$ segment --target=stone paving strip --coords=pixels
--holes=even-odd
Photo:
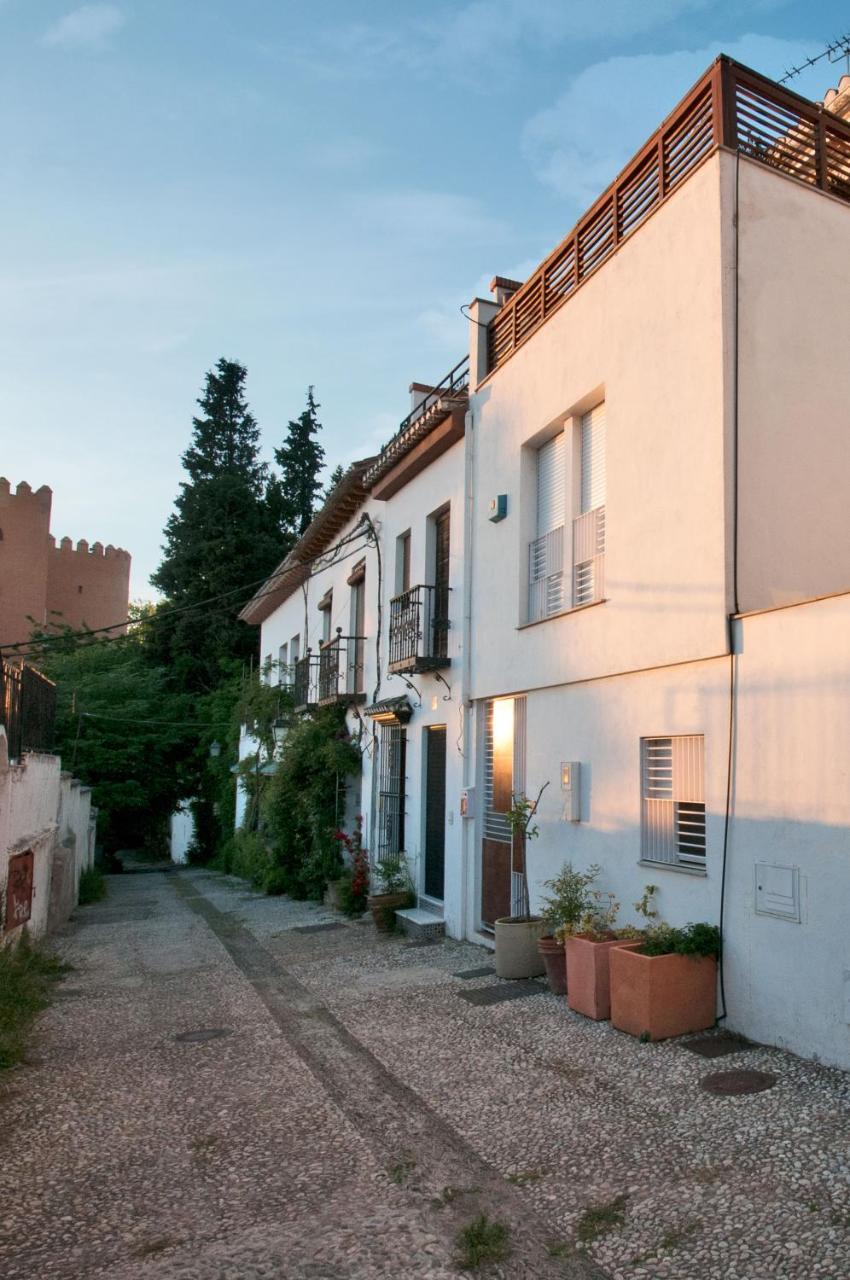
[[[256,898],[242,884],[191,874],[112,877],[107,902],[81,910],[60,944],[75,968],[61,997],[41,1019],[28,1064],[0,1080],[0,1275],[5,1280],[50,1277],[203,1280],[343,1280],[445,1280],[457,1276],[455,1234],[482,1211],[511,1226],[512,1257],[487,1269],[492,1277],[593,1277],[601,1274],[587,1258],[547,1252],[547,1222],[485,1156],[476,1152],[422,1096],[392,1075],[307,985],[293,977],[239,917],[249,910],[260,932],[282,927],[309,947],[329,936],[358,943],[369,936],[357,926],[300,935],[297,927],[331,922],[327,914],[308,904]]]
[[[513,1255],[480,1273],[493,1278],[606,1276],[611,1280],[763,1280],[850,1276],[850,1099],[847,1076],[770,1049],[745,1044],[714,1060],[686,1050],[687,1041],[648,1045],[574,1015],[540,983],[501,984],[486,949],[454,941],[417,948],[314,905],[253,895],[242,882],[197,869],[176,874],[114,877],[107,902],[81,910],[61,946],[76,967],[38,1027],[30,1063],[0,1079],[0,1276],[204,1280],[457,1278],[454,1236],[481,1211],[510,1226]],[[772,1074],[776,1086],[749,1096],[712,1096],[700,1086],[707,1075],[732,1068]]]
[[[261,899],[239,902],[241,920],[395,1077],[413,1091],[514,1187],[546,1226],[545,1239],[556,1248],[586,1236],[587,1254],[614,1280],[764,1280],[850,1277],[850,1081],[846,1075],[774,1049],[750,1045],[717,1061],[684,1050],[684,1042],[645,1044],[569,1012],[564,1000],[547,993],[477,1007],[460,998],[465,991],[504,987],[493,974],[464,979],[457,974],[487,965],[484,949],[454,942],[415,951],[398,939],[379,937],[368,923],[351,925],[347,932],[298,934],[292,903],[280,917]],[[700,1082],[720,1067],[772,1073],[776,1087],[751,1096],[715,1097],[701,1089]],[[234,884],[195,872],[192,877],[223,913],[234,909]]]

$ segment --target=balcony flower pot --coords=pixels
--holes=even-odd
[[[604,1020],[610,1018],[610,954],[614,948],[627,948],[634,949],[642,945],[640,941],[583,934],[570,936],[566,940],[566,970],[569,975],[569,980],[567,997],[570,1008],[593,1020]]]
[[[367,905],[372,914],[377,929],[384,932],[391,932],[394,924],[394,912],[408,905],[410,898],[409,891],[369,895]]]
[[[342,909],[341,887],[343,879],[329,881],[326,887],[323,900],[324,906],[332,910],[341,911]]]
[[[538,939],[538,950],[545,966],[547,979],[552,993],[559,996],[565,995],[567,991],[567,970],[564,943],[552,936],[543,936]]]
[[[610,974],[611,1020],[613,1026],[636,1037],[655,1041],[711,1028],[716,1020],[716,960],[713,956],[676,954],[646,955],[641,950],[622,946],[610,949]]]
[[[495,963],[497,976],[506,979],[525,979],[542,975],[546,968],[538,948],[538,942],[544,930],[544,924],[540,916],[525,917],[507,917],[495,920]]]

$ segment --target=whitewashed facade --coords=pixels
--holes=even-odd
[[[506,795],[544,791],[529,861],[533,900],[565,861],[602,867],[599,884],[620,898],[624,924],[647,883],[658,884],[658,911],[671,925],[703,920],[722,925],[724,953],[718,1008],[730,1029],[850,1068],[850,635],[850,542],[848,536],[850,377],[841,320],[850,296],[850,167],[830,169],[850,133],[841,120],[787,94],[780,100],[790,122],[776,132],[775,86],[721,58],[614,187],[609,221],[604,200],[522,288],[496,278],[495,300],[472,303],[466,433],[385,500],[364,468],[361,499],[342,536],[367,514],[377,537],[366,549],[365,665],[368,705],[402,693],[414,706],[406,731],[405,844],[423,894],[428,781],[424,763],[429,726],[446,724],[444,913],[449,933],[487,941],[494,920],[516,904],[515,871],[503,813]],[[412,674],[413,692],[387,669],[386,620],[399,589],[399,537],[411,528],[411,582],[429,582],[433,515],[447,502],[451,509],[451,665],[438,674]],[[295,634],[317,645],[320,598],[332,589],[332,624],[348,627],[347,562],[319,571],[263,620],[261,655],[272,655]],[[371,843],[379,838],[379,732],[365,702],[348,712],[351,726],[364,726],[362,810]],[[550,288],[560,290],[548,315],[540,311]]]

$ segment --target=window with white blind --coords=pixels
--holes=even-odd
[[[641,856],[643,860],[667,864],[704,867],[706,856],[706,832],[704,782],[704,735],[688,735],[641,739]]]
[[[290,684],[288,668],[288,644],[279,645],[278,670],[278,683],[283,686]]]
[[[564,606],[563,560],[564,530],[566,515],[565,472],[565,432],[561,432],[536,450],[536,536],[529,546],[529,621],[539,621],[562,611]]]
[[[605,404],[601,403],[583,415],[580,424],[580,481],[579,512],[573,521],[573,570],[572,603],[575,607],[602,599],[604,587],[605,520],[606,502],[606,429]]]
[[[536,622],[564,611],[601,600],[604,594],[604,558],[606,538],[606,426],[605,405],[603,401],[574,421],[575,436],[562,431],[536,450],[536,535],[529,547],[529,596],[528,621]],[[568,476],[577,470],[578,474],[568,494]],[[575,450],[568,458],[567,449],[573,440]],[[564,543],[567,536],[571,537],[572,546]]]

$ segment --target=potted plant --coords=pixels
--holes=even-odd
[[[591,892],[589,904],[576,929],[566,937],[566,970],[569,976],[567,998],[571,1009],[595,1020],[604,1020],[610,1016],[610,951],[615,948],[640,946],[633,929],[616,930],[615,925],[620,906],[613,894],[596,890]]]
[[[400,854],[397,860],[382,860],[375,865],[374,872],[377,882],[378,892],[370,895],[367,900],[367,905],[372,914],[376,926],[380,931],[389,932],[393,930],[395,919],[395,911],[410,904],[411,894],[410,881],[404,855]]]
[[[346,852],[346,866],[339,879],[329,884],[325,897],[325,905],[341,911],[351,917],[361,916],[366,910],[369,886],[369,873],[368,852],[362,845],[362,818],[359,814],[355,820],[355,828],[353,833],[349,834],[340,829],[335,833],[335,837]]]
[[[610,956],[611,1021],[615,1027],[639,1038],[653,1041],[707,1029],[716,1022],[716,968],[721,946],[720,932],[716,926],[701,922],[677,928],[659,922],[650,925],[639,938],[637,948],[614,948]],[[641,902],[634,905],[650,919],[658,919],[652,904],[656,886],[649,886]]]
[[[496,973],[500,978],[519,979],[538,976],[544,972],[545,966],[537,947],[538,940],[543,933],[544,923],[540,916],[531,914],[527,870],[526,844],[539,835],[539,829],[533,820],[548,782],[543,784],[534,802],[523,795],[515,795],[511,807],[505,815],[510,827],[514,846],[519,845],[521,853],[522,894],[519,914],[495,920],[495,959]]]
[[[551,891],[542,901],[542,916],[545,932],[538,940],[538,950],[544,962],[550,987],[554,994],[565,995],[568,988],[568,963],[564,944],[588,913],[591,903],[590,887],[600,871],[595,864],[583,872],[576,870],[571,863],[565,863],[559,875],[553,879],[545,882],[545,887]]]

